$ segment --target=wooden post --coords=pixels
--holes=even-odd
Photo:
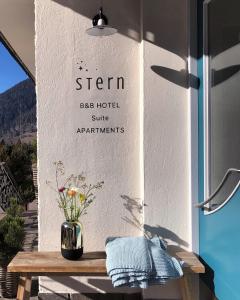
[[[28,300],[30,299],[31,291],[31,275],[29,274],[22,274],[19,280],[17,295],[17,300]]]
[[[179,281],[182,294],[182,299],[185,300],[199,300],[199,282],[198,275],[192,274],[185,274]]]

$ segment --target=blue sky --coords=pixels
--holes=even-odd
[[[20,66],[9,53],[8,51],[0,41],[0,93],[1,93],[20,82],[28,78],[28,77],[24,71]]]

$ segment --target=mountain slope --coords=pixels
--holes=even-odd
[[[0,94],[0,140],[4,139],[5,141],[10,142],[16,142],[20,137],[23,138],[29,137],[29,139],[36,135],[36,102],[35,85],[31,79],[27,79],[19,83],[5,92]]]

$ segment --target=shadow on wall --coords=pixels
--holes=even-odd
[[[169,51],[179,56],[185,60],[187,57],[188,50],[187,41],[187,1],[171,0],[153,0],[149,1],[143,1],[143,25],[143,39]],[[140,0],[123,0],[119,1],[105,0],[103,3],[103,8],[109,19],[109,23],[118,29],[119,33],[139,41],[141,40],[140,34],[140,26],[141,22],[140,17],[141,13]],[[100,4],[99,0],[84,1],[86,0],[52,0],[59,4],[69,8],[84,16],[89,18],[91,20],[98,11]],[[132,15],[133,13],[138,17],[139,22],[135,23],[132,18],[127,18],[128,15]],[[138,32],[138,37],[131,34],[133,32]],[[89,28],[91,25],[91,21],[89,23]]]
[[[152,71],[154,72],[163,78],[177,85],[187,89],[190,87],[196,89],[198,89],[200,84],[199,78],[190,73],[184,69],[183,69],[179,71],[161,66],[158,66],[155,65],[151,66]]]
[[[229,79],[239,72],[240,70],[240,65],[231,65],[233,66],[229,66],[220,70],[211,69],[213,70],[211,70],[212,74],[211,73],[212,83],[212,87],[220,84]]]
[[[124,208],[128,211],[129,215],[130,216],[126,216],[122,217],[122,220],[127,223],[139,230],[140,233],[144,232],[143,231],[143,220],[142,218],[144,205],[145,206],[147,205],[143,204],[142,205],[142,200],[137,198],[132,198],[126,195],[121,195],[122,200],[124,201],[123,204]]]
[[[104,10],[109,18],[110,24],[118,29],[118,32],[139,42],[143,39],[157,46],[177,55],[187,62],[188,52],[188,41],[187,24],[188,16],[187,1],[171,0],[159,0],[143,1],[143,32],[141,38],[141,22],[140,18],[141,12],[140,0],[124,0],[118,1],[104,0]],[[214,5],[214,17],[215,15],[213,30],[215,38],[213,44],[217,46],[213,50],[212,56],[215,56],[236,45],[239,41],[238,35],[239,31],[239,27],[233,24],[223,29],[221,25],[225,21],[217,17],[222,15],[216,12],[223,10],[223,1],[214,1],[212,5]],[[157,74],[165,79],[186,89],[190,87],[197,89],[199,88],[199,79],[193,75],[188,73],[187,68],[181,71],[167,68],[160,66],[152,66],[152,70]],[[89,28],[91,25],[91,19],[96,14],[99,7],[99,1],[95,0],[88,1],[82,0],[52,0],[63,6],[67,7],[89,19]],[[216,75],[221,77],[221,81],[229,78],[230,74],[237,72],[237,66],[233,66],[233,68],[226,70]],[[228,9],[236,6],[236,0],[228,0]],[[197,50],[191,53],[191,57],[197,57]],[[130,18],[129,15],[135,15],[140,17],[138,18]],[[238,9],[234,9],[233,14],[237,16]],[[199,56],[203,55],[201,49],[199,49]]]
[[[160,225],[153,226],[146,224],[144,224],[141,218],[143,211],[143,209],[147,209],[147,204],[142,204],[142,200],[141,202],[138,198],[134,198],[124,195],[120,195],[123,200],[123,205],[129,214],[125,216],[122,219],[122,220],[135,227],[140,231],[148,238],[152,238],[155,236],[161,237],[165,242],[169,241],[173,242],[173,243],[178,246],[169,246],[170,253],[171,252],[175,250],[177,251],[179,250],[183,247],[187,247],[188,243],[180,238],[180,237],[170,230],[160,226]]]
[[[172,69],[165,68],[162,66],[153,66],[152,70],[160,76],[167,80],[184,88],[193,87],[197,89],[199,85],[197,78],[188,72],[187,68],[188,46],[187,19],[187,1],[171,0],[159,0],[143,1],[143,31],[141,35],[141,22],[140,17],[141,13],[140,0],[123,0],[119,1],[105,0],[103,4],[103,9],[109,19],[109,24],[118,29],[119,33],[135,40],[139,42],[143,39],[156,46],[175,54],[181,58],[186,62],[186,69],[181,71]],[[92,26],[91,20],[97,12],[99,8],[99,1],[95,0],[88,1],[82,0],[51,0],[63,6],[67,7],[89,19],[89,27]],[[135,15],[137,18],[130,18],[131,15]]]
[[[140,19],[138,16],[140,16],[140,9],[139,0],[124,0],[118,1],[106,0],[103,4],[103,13],[107,15],[109,23],[112,26],[117,28],[119,33],[120,33],[139,42],[141,41],[140,30]],[[61,5],[69,8],[78,13],[88,18],[89,18],[89,27],[93,26],[92,25],[92,19],[98,12],[100,5],[100,0],[93,0],[89,1],[83,0],[52,0],[56,2]],[[137,16],[132,18],[129,16]]]
[[[141,290],[137,288],[133,288],[129,289],[128,287],[114,288],[112,284],[111,279],[107,277],[101,278],[89,278],[86,283],[79,282],[76,278],[72,277],[54,276],[49,278],[62,285],[71,289],[74,293],[80,293],[83,295],[87,295],[86,299],[91,299],[91,293],[92,295],[92,299],[99,299],[101,294],[104,300],[104,296],[111,300],[115,298],[109,295],[114,294],[117,299],[121,299],[120,294],[131,294],[139,295],[141,292]],[[54,293],[56,296],[55,291],[44,284],[41,284],[41,288],[45,289],[47,293]],[[58,299],[69,299],[68,294],[63,294],[61,293],[56,295],[60,297]]]
[[[212,42],[210,43],[211,51],[211,57],[213,58],[236,45],[240,42],[239,37],[240,28],[239,19],[240,2],[237,0],[230,0],[226,1],[222,0],[215,1],[217,0],[209,2],[209,18],[210,22],[209,27],[209,35],[208,39]],[[209,54],[206,48],[205,50],[205,54]]]

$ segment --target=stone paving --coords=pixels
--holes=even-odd
[[[23,213],[23,218],[25,219],[25,223],[24,227],[26,236],[25,237],[24,247],[24,251],[37,251],[38,247],[38,216],[37,203],[38,202],[34,201],[33,202],[29,204],[28,209],[27,211]]]
[[[25,238],[24,247],[24,251],[37,251],[38,249],[38,205],[36,200],[34,201],[28,205],[28,211],[24,212],[23,216],[25,220],[25,234],[26,234]],[[33,276],[32,281],[32,285],[31,300],[37,300],[38,298],[38,278]]]

